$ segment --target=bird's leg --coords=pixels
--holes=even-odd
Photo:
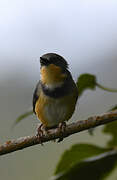
[[[38,137],[39,141],[41,144],[42,145],[43,145],[41,141],[42,141],[42,137],[43,135],[47,135],[48,133],[48,129],[45,125],[41,123],[41,125],[40,123],[38,129],[37,127],[37,132],[36,136]]]
[[[58,129],[59,127],[60,131],[64,133],[66,128],[66,122],[65,121],[60,123],[59,124]]]
[[[42,145],[43,145],[41,141],[42,141],[43,131],[43,127],[44,125],[42,123],[38,125],[40,126],[37,128],[37,132],[36,136],[37,136],[39,141],[41,144]]]
[[[37,136],[41,137],[43,134],[42,128],[43,124],[42,123],[40,124],[39,125],[37,129]]]
[[[64,131],[65,133],[66,126],[66,122],[63,122],[59,123],[59,127],[58,125],[59,130],[63,136]],[[63,137],[62,137],[60,138],[59,138],[57,142],[59,143],[59,142],[63,141]]]

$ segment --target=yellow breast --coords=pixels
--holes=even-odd
[[[75,109],[76,101],[76,95],[74,93],[71,95],[66,96],[61,98],[51,98],[44,95],[42,91],[40,95],[40,96],[37,102],[36,101],[35,111],[39,119],[45,126],[50,127],[56,126],[61,122],[66,121],[70,119]]]
[[[37,116],[42,123],[45,124],[46,127],[48,124],[48,122],[45,116],[44,111],[44,107],[49,104],[48,98],[44,95],[42,91],[41,91],[40,95],[36,103],[35,107],[35,111]]]

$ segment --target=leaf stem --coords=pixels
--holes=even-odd
[[[110,92],[114,92],[117,93],[117,89],[116,89],[105,87],[102,85],[98,83],[96,83],[97,86],[103,90]]]

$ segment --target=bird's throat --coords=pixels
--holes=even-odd
[[[66,74],[63,74],[61,68],[55,65],[52,64],[48,66],[43,66],[40,71],[41,75],[41,82],[47,86],[49,87],[50,85],[50,87],[54,86],[52,87],[60,86],[64,81],[66,77]]]

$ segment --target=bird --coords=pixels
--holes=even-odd
[[[75,83],[69,70],[68,64],[66,60],[61,56],[55,53],[49,53],[42,55],[40,58],[40,79],[35,89],[33,96],[33,112],[34,112],[41,123],[40,127],[38,129],[38,134],[39,134],[41,130],[40,130],[43,125],[46,129],[54,128],[58,126],[60,125],[58,124],[63,124],[71,118],[74,112],[76,105],[76,104],[78,97],[78,89],[76,83]]]

